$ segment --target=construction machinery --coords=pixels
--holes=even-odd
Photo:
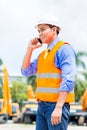
[[[69,122],[70,122],[74,123],[78,125],[82,125],[86,124],[87,126],[87,89],[86,89],[83,94],[81,99],[81,103],[78,103],[70,104],[70,109],[71,107],[70,112],[70,117]]]
[[[18,118],[14,118],[14,123],[21,123],[21,122],[26,124],[31,123],[34,121],[36,121],[36,116],[38,103],[37,103],[34,92],[31,85],[29,85],[27,91],[28,99],[25,103],[24,108],[23,106],[22,111],[19,117]]]
[[[36,99],[31,99],[29,100],[28,100],[24,107],[22,112],[23,114],[23,123],[27,124],[30,123],[30,124],[34,122],[32,121],[36,121],[37,105],[38,106]]]
[[[19,109],[19,104],[17,103],[12,103],[11,101],[11,97],[9,85],[8,80],[8,73],[6,67],[7,66],[4,66],[3,73],[4,74],[3,77],[3,97],[4,98],[0,99],[0,123],[6,123],[9,118],[12,118],[18,116],[19,112],[20,112]]]
[[[83,94],[82,99],[82,109],[83,111],[87,111],[87,88]]]
[[[26,123],[33,123],[31,122],[36,121],[37,105],[38,107],[37,101],[36,101],[34,92],[31,85],[29,85],[28,88],[28,100],[22,110],[23,116],[23,122]]]

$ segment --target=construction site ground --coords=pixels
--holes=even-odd
[[[35,130],[35,125],[36,127],[35,123],[31,125],[32,124],[22,124],[12,123],[12,121],[8,121],[8,123],[4,124],[0,124],[0,130]],[[79,126],[73,125],[69,125],[68,130],[78,130],[76,129],[82,130],[86,130],[87,128],[87,126]]]

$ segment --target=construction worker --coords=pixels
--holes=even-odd
[[[29,41],[28,45],[27,50],[24,57],[21,70],[23,75],[28,76],[30,76],[36,73],[37,75],[37,90],[36,97],[38,101],[38,106],[36,122],[36,130],[67,130],[69,119],[70,111],[70,107],[69,103],[74,101],[74,86],[75,66],[75,53],[71,45],[65,42],[60,40],[59,37],[60,27],[56,17],[50,15],[46,15],[41,17],[36,26],[39,36],[41,44],[38,44],[38,38],[35,38]],[[42,52],[37,58],[37,59],[30,63],[31,59],[32,53],[36,48],[40,48],[44,43],[47,44],[47,49]],[[47,55],[47,51],[48,49],[48,53]]]

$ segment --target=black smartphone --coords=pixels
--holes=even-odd
[[[42,45],[42,42],[40,38],[38,38],[38,43],[39,41]]]

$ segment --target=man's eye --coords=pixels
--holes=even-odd
[[[45,29],[40,30],[43,31],[47,29]]]
[[[37,31],[39,32],[37,33],[40,33],[46,30],[47,29],[42,29]]]

